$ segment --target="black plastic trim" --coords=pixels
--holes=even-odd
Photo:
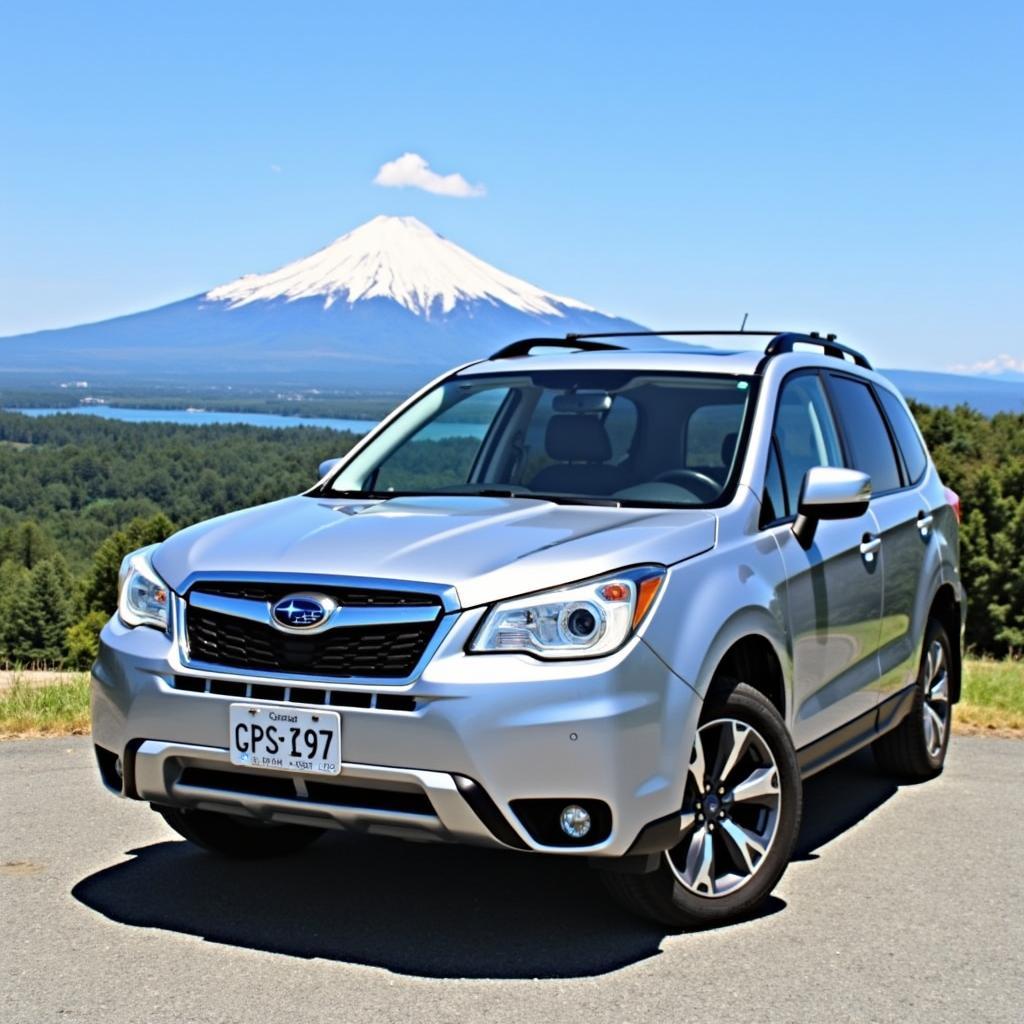
[[[821,771],[870,743],[881,734],[897,726],[912,708],[916,687],[914,683],[856,718],[798,750],[797,759],[802,778],[807,778]]]
[[[474,780],[461,774],[453,774],[452,777],[460,794],[481,821],[494,837],[506,845],[518,850],[530,850],[528,844],[517,834],[488,793]]]
[[[626,856],[646,855],[657,854],[673,848],[678,843],[681,831],[680,824],[680,812],[678,811],[667,816],[651,822],[643,827],[627,851]]]
[[[916,695],[917,685],[913,684],[884,701],[877,709],[878,714],[877,731],[879,735],[889,731],[899,725],[906,716],[912,711]]]
[[[775,336],[765,349],[765,356],[769,357],[794,351],[797,344],[809,344],[822,348],[826,355],[846,361],[848,355],[855,364],[865,369],[872,370],[872,365],[862,353],[850,347],[837,342],[835,334],[829,334],[823,337],[816,332],[805,334],[794,332],[786,332]]]
[[[568,335],[560,338],[532,338],[522,339],[504,346],[492,355],[489,359],[496,360],[528,356],[534,348],[559,348],[580,351],[609,351],[622,350],[623,346],[600,342],[584,340],[582,336]]]
[[[94,753],[101,779],[106,788],[115,793],[121,794],[123,790],[122,778],[118,776],[116,771],[117,753],[94,743]]]
[[[125,797],[132,799],[140,799],[135,784],[136,755],[145,741],[141,738],[136,738],[131,740],[126,744],[122,760],[123,777],[122,782],[122,792]]]
[[[527,798],[512,800],[509,807],[538,845],[567,848],[595,846],[607,840],[612,828],[612,816],[610,807],[603,800],[588,798],[563,797],[559,798]],[[586,835],[577,839],[565,834],[558,825],[561,809],[570,804],[579,805],[591,815],[591,829]]]

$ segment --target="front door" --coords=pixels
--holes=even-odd
[[[780,485],[774,504],[782,504],[785,513],[773,528],[786,567],[788,612],[793,662],[793,733],[798,749],[873,709],[877,701],[877,659],[883,588],[877,540],[878,524],[871,510],[852,520],[820,521],[809,549],[804,549],[791,530],[805,473],[814,466],[844,466],[839,438],[821,375],[813,371],[788,377],[780,393],[776,415],[772,457]]]

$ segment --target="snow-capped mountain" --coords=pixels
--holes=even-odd
[[[598,312],[577,300],[551,294],[527,282],[492,267],[412,217],[378,216],[312,255],[265,274],[248,275],[205,293],[206,301],[224,301],[233,309],[259,301],[322,299],[325,310],[338,301],[350,304],[375,298],[390,299],[411,312],[424,317],[450,314],[460,304],[480,301],[537,316],[564,317],[567,310]]]
[[[603,313],[575,299],[553,294],[489,265],[414,218],[380,216],[351,231],[315,253],[267,273],[250,274],[167,306],[102,322],[0,340],[0,367],[37,376],[41,373],[150,381],[168,377],[212,383],[264,381],[403,389],[456,362],[486,355],[517,337],[563,335],[568,332],[637,330],[638,324]]]

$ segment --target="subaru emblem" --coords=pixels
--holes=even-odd
[[[305,594],[291,594],[277,601],[272,608],[272,616],[276,625],[287,630],[311,630],[324,624],[329,615],[333,612],[336,606],[331,599],[321,595]]]

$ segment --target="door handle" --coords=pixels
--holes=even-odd
[[[932,514],[922,511],[918,513],[917,522],[917,527],[923,536],[926,536],[932,527],[934,518]]]
[[[880,537],[874,537],[870,534],[865,534],[860,544],[859,549],[864,561],[869,564],[873,562],[882,542]]]

